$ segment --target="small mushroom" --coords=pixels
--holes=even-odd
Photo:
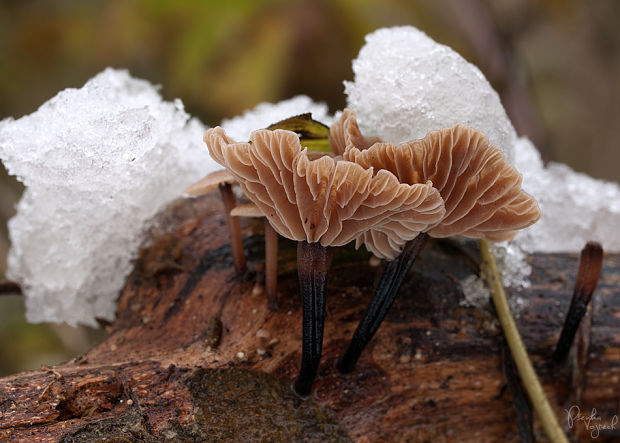
[[[521,189],[521,176],[508,162],[501,151],[490,144],[487,137],[480,132],[461,125],[429,133],[425,138],[396,146],[388,143],[375,143],[367,149],[368,143],[361,135],[352,111],[346,110],[339,121],[335,124],[333,145],[344,146],[343,158],[359,164],[364,167],[390,171],[403,183],[413,184],[431,181],[444,200],[445,214],[441,219],[431,224],[414,238],[387,236],[385,232],[375,232],[371,230],[361,233],[357,240],[378,256],[389,260],[380,279],[374,295],[343,358],[338,363],[338,369],[345,373],[352,371],[362,351],[377,330],[392,304],[405,277],[428,237],[444,237],[457,235],[494,241],[511,240],[519,230],[536,222],[541,214],[535,199]],[[400,240],[397,245],[403,251],[396,257],[392,256],[395,238]]]
[[[267,219],[265,221],[265,264],[266,286],[268,297],[268,306],[270,310],[274,311],[278,309],[277,298],[277,234],[270,225]],[[205,177],[192,185],[185,190],[184,194],[192,196],[198,196],[203,195],[222,185],[231,185],[236,182],[233,176],[226,170],[220,170],[209,174]],[[231,234],[231,244],[242,237],[237,219],[239,217],[264,217],[264,215],[256,205],[249,203],[250,204],[235,205],[231,211],[227,214],[227,220]],[[234,253],[240,253],[242,257],[243,263],[245,263],[245,257],[243,253],[243,247],[239,251],[238,247],[232,248],[234,264],[239,262],[234,257]],[[236,226],[238,230],[238,234],[234,235],[232,233]],[[231,219],[235,222],[230,223]]]
[[[309,159],[307,148],[303,150],[297,133],[285,130],[259,130],[252,133],[249,143],[235,143],[220,127],[207,130],[204,138],[212,157],[227,168],[238,181],[245,193],[266,216],[272,226],[280,235],[298,241],[298,272],[302,297],[302,328],[303,332],[301,369],[293,388],[299,396],[310,394],[321,356],[327,275],[331,260],[331,247],[347,244],[370,228],[380,233],[384,227],[389,238],[396,231],[403,233],[415,229],[423,229],[441,219],[444,213],[443,202],[438,191],[429,183],[401,184],[392,173],[385,170],[376,173],[355,163],[326,155],[314,160]],[[414,224],[410,220],[424,220]]]
[[[265,218],[264,225],[265,235],[265,285],[268,301],[268,308],[272,311],[278,311],[277,290],[277,275],[278,253],[278,234],[272,227],[268,220],[260,209],[253,203],[241,205],[236,207],[231,211],[231,215],[246,217],[260,217]]]
[[[243,241],[238,218],[230,214],[236,205],[236,200],[231,185],[237,182],[232,175],[226,170],[219,170],[209,174],[202,179],[188,187],[183,193],[190,196],[196,196],[203,195],[218,187],[225,208],[231,243],[231,249],[235,270],[238,276],[242,276],[247,272],[247,268],[243,245]]]

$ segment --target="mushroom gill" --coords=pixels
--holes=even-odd
[[[401,182],[410,184],[431,181],[444,200],[446,211],[444,217],[426,232],[432,237],[444,237],[457,235],[494,241],[511,240],[518,231],[536,222],[541,214],[535,199],[521,189],[521,176],[505,158],[501,150],[490,144],[488,139],[482,132],[460,125],[429,133],[425,138],[396,146],[385,143],[377,143],[367,149],[361,150],[349,144],[343,158],[357,163],[365,167],[391,171]]]
[[[442,199],[430,182],[402,183],[389,171],[363,167],[353,162],[326,155],[311,161],[307,151],[303,149],[296,134],[285,130],[261,130],[252,132],[250,143],[234,143],[220,127],[208,129],[205,135],[205,141],[213,158],[228,169],[237,180],[245,193],[264,213],[278,233],[290,239],[311,243],[318,242],[323,246],[339,246],[349,243],[365,231],[385,232],[389,236],[394,236],[393,245],[403,238],[413,238],[420,232],[437,223],[444,215]],[[386,254],[392,258],[400,252],[397,246]]]
[[[299,375],[294,384],[295,391],[302,396],[310,394],[321,356],[324,320],[327,274],[331,261],[331,246],[339,246],[350,242],[369,229],[383,233],[389,238],[398,237],[386,247],[385,256],[394,257],[400,252],[399,248],[388,249],[391,244],[398,245],[402,238],[412,238],[440,220],[444,214],[443,202],[439,193],[430,183],[403,184],[388,170],[377,171],[340,158],[326,155],[311,161],[307,149],[303,149],[296,133],[284,129],[253,131],[249,143],[234,143],[220,127],[208,129],[204,138],[212,157],[227,168],[239,182],[246,195],[256,204],[279,234],[298,241],[297,265],[302,299],[302,360]]]

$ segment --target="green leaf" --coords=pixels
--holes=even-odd
[[[327,138],[319,139],[314,139],[300,138],[300,142],[303,147],[307,147],[311,151],[316,151],[331,152]]]
[[[297,133],[302,140],[313,139],[327,139],[329,136],[329,127],[319,122],[312,119],[310,113],[303,114],[291,117],[270,125],[267,129],[272,130],[281,129],[289,130]]]

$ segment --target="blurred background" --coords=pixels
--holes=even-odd
[[[165,99],[181,98],[189,112],[211,126],[263,101],[276,101],[305,93],[317,101],[326,101],[332,112],[345,106],[342,81],[352,79],[351,62],[364,42],[364,35],[379,27],[410,24],[418,27],[439,42],[447,44],[481,69],[499,94],[519,134],[529,136],[540,149],[544,159],[563,162],[594,177],[619,181],[620,153],[620,1],[614,0],[351,0],[211,0],[106,0],[0,0],[0,118],[29,114],[63,88],[80,86],[107,66],[129,69],[132,75],[161,85]],[[57,325],[30,325],[25,322],[20,296],[0,296],[0,375],[60,362],[83,352],[104,336],[103,331]],[[0,279],[4,278],[8,246],[6,224],[23,189],[0,165]]]

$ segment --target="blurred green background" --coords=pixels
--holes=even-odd
[[[211,126],[262,101],[276,101],[303,93],[328,104],[332,112],[345,106],[342,80],[352,79],[351,61],[363,44],[364,35],[379,27],[408,24],[417,26],[439,42],[449,45],[479,67],[497,90],[518,132],[531,138],[541,150],[545,159],[564,162],[593,176],[617,181],[620,153],[620,3],[616,0],[323,0],[263,1],[63,0],[0,0],[0,118],[29,114],[64,87],[79,87],[106,66],[129,69],[132,75],[161,85],[164,98],[182,98],[188,111]],[[60,362],[83,352],[104,336],[104,332],[58,325],[29,325],[24,322],[22,300],[17,296],[0,296],[0,375]],[[21,192],[21,186],[0,167],[0,280],[4,276],[8,243],[5,225]]]

